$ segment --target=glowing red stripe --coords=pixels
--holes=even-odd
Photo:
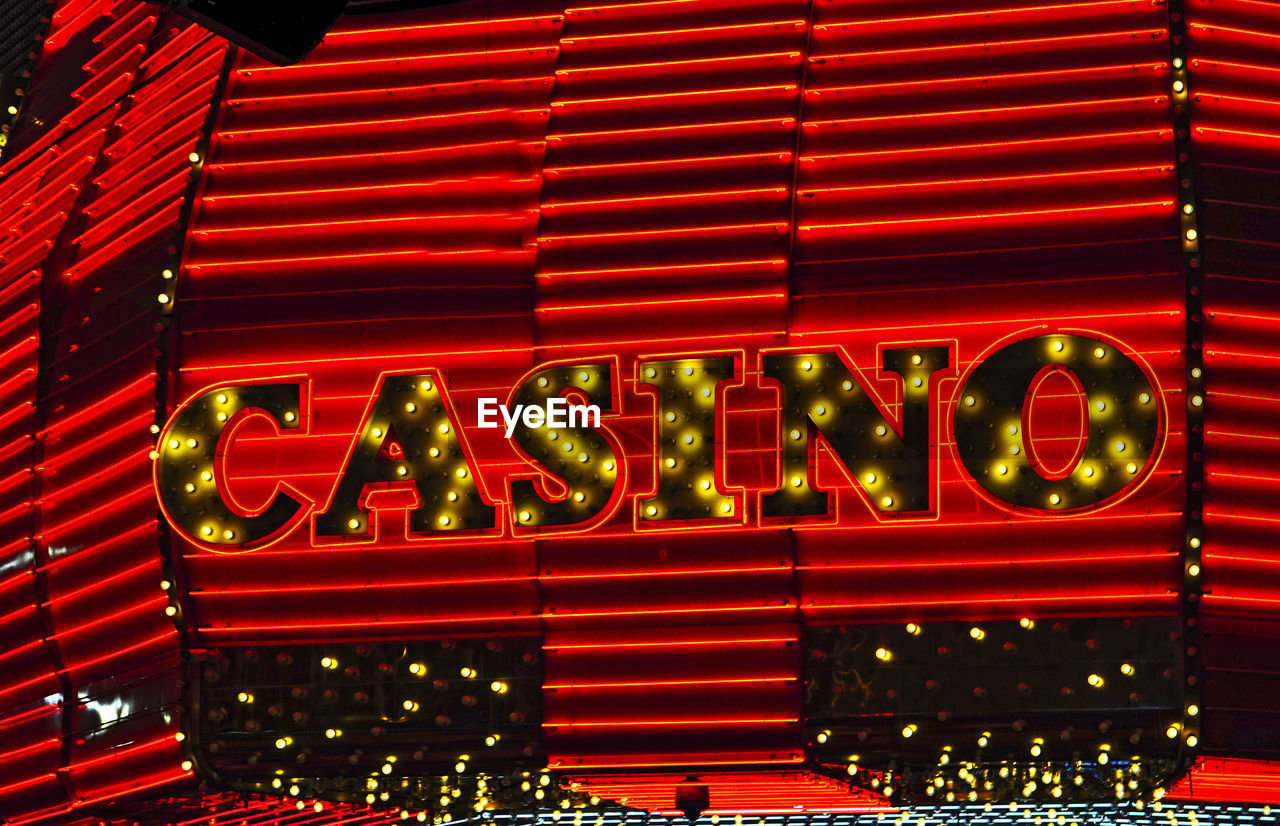
[[[1081,41],[1115,38],[1134,39],[1143,37],[1162,38],[1168,36],[1164,29],[1150,29],[1148,30],[1126,30],[1076,35],[1062,35],[1022,39],[903,48],[855,53],[839,53],[810,55],[809,62],[814,63],[834,59],[845,60],[864,57],[877,57],[928,52],[943,52],[970,49],[978,49],[989,50],[995,47],[1077,44]]]
[[[818,225],[803,225],[798,228],[804,231],[864,227],[900,224],[936,223],[969,220],[988,220],[1002,218],[1028,217],[1041,215],[1070,214],[1153,207],[1173,207],[1174,201],[1166,201],[1139,202],[1084,206],[1065,208],[944,216],[926,216],[887,220]]]
[[[548,134],[546,138],[548,142],[558,142],[569,139],[579,139],[591,137],[608,137],[654,135],[664,135],[677,132],[706,131],[744,127],[762,127],[771,126],[779,128],[789,128],[795,126],[795,118],[770,118],[749,120],[727,121],[647,127],[565,133]]]
[[[777,676],[764,676],[745,678],[718,678],[621,682],[574,683],[544,684],[542,689],[549,690],[647,687],[693,685],[715,685],[728,684],[782,682],[795,681],[799,679],[799,674]]]
[[[63,273],[64,277],[75,279],[85,277],[116,258],[144,239],[159,232],[170,224],[176,225],[179,216],[178,209],[181,205],[179,201],[175,200],[142,222],[134,225],[128,232],[115,238],[88,256],[77,261]]]
[[[512,255],[524,256],[529,254],[520,250],[475,249],[465,250],[429,251],[420,250],[383,250],[375,252],[293,257],[286,258],[210,261],[199,263],[188,263],[187,270],[193,273],[202,270],[271,265],[276,266],[317,262],[358,261],[375,261],[394,256],[416,256],[424,258],[454,258],[479,255],[495,256]]]
[[[548,167],[543,170],[544,175],[554,176],[576,174],[609,170],[610,171],[653,168],[673,166],[684,166],[746,160],[787,162],[791,160],[792,152],[778,152],[776,153],[750,153],[723,155],[699,156],[643,161],[627,161],[577,165],[561,167]]]
[[[1142,96],[1115,98],[1060,101],[1050,103],[935,111],[845,118],[830,120],[815,120],[807,121],[802,125],[807,128],[814,128],[847,124],[855,124],[901,120],[915,120],[929,118],[938,118],[971,115],[986,115],[994,113],[1058,111],[1067,108],[1098,106],[1125,103],[1149,103],[1153,105],[1162,105],[1169,100],[1164,96]]]
[[[298,133],[322,130],[329,132],[345,129],[365,129],[372,127],[419,123],[491,116],[505,116],[511,112],[506,109],[484,109],[459,112],[415,116],[401,118],[379,119],[364,121],[342,121],[313,124],[304,124],[276,127],[224,131],[218,134],[221,138],[230,139],[288,133]]]
[[[652,307],[673,305],[682,306],[694,304],[766,300],[771,299],[785,299],[789,296],[784,293],[762,293],[758,294],[719,296],[693,297],[680,299],[619,302],[605,302],[594,304],[560,305],[550,305],[535,308],[535,312],[597,311],[604,309],[636,309],[641,310]]]
[[[44,537],[56,536],[75,526],[87,521],[100,517],[104,514],[136,506],[140,502],[154,498],[153,486],[149,484],[144,488],[139,488],[121,494],[108,503],[83,513],[78,517],[49,525],[44,526]]]
[[[259,74],[296,73],[323,69],[355,67],[365,69],[371,69],[385,64],[400,65],[419,62],[441,60],[456,60],[469,57],[485,59],[490,59],[505,55],[515,55],[556,54],[560,49],[556,46],[514,48],[461,52],[416,55],[324,62],[305,62],[288,66],[261,68],[243,68],[236,71],[240,77],[249,77]]]
[[[676,35],[690,35],[729,32],[740,32],[752,29],[790,27],[797,30],[805,28],[806,20],[785,20],[783,21],[742,23],[714,26],[694,27],[664,30],[657,30],[594,35],[572,38],[562,38],[561,43],[565,46],[572,46],[581,43],[592,43],[607,41],[656,39]]]
[[[58,670],[57,674],[67,674],[74,670],[85,669],[98,664],[122,657],[135,651],[152,646],[159,642],[172,639],[176,640],[177,634],[176,629],[170,628],[163,633],[126,648],[116,649],[104,655],[88,660],[76,662]]]
[[[481,19],[451,22],[434,22],[427,24],[344,30],[338,29],[325,34],[326,43],[346,37],[382,34],[406,34],[416,31],[432,34],[453,29],[471,27],[483,27],[487,29],[492,26],[514,23],[558,23],[561,19],[560,15],[550,14],[545,16]]]
[[[72,562],[81,561],[86,557],[103,549],[113,547],[123,542],[127,542],[140,535],[151,535],[156,532],[157,524],[155,520],[147,520],[136,527],[105,540],[79,549],[75,553],[55,559],[40,568],[39,572],[54,571]]]
[[[817,611],[821,610],[885,608],[915,606],[934,606],[973,605],[981,603],[1011,603],[1072,602],[1087,603],[1103,601],[1128,600],[1141,601],[1159,600],[1164,601],[1176,599],[1176,595],[1171,593],[1085,594],[1076,594],[1061,596],[1042,595],[1022,597],[997,596],[987,597],[972,596],[962,599],[949,599],[907,600],[888,602],[833,603],[821,605],[812,604],[800,606],[802,611]]]
[[[133,455],[104,468],[102,468],[72,484],[60,487],[50,486],[51,490],[40,501],[45,505],[54,505],[62,502],[86,488],[104,483],[109,477],[125,471],[146,468],[142,456],[138,455]]]
[[[618,72],[633,72],[645,69],[671,69],[677,67],[703,66],[717,64],[768,61],[785,57],[788,61],[798,59],[802,53],[795,51],[780,52],[714,57],[694,58],[686,59],[624,64],[595,65],[586,67],[558,69],[554,72],[558,77],[571,78],[576,75],[584,75],[589,76],[601,73]]]
[[[576,99],[551,101],[552,109],[568,107],[639,101],[677,101],[684,98],[693,98],[712,97],[761,92],[765,93],[776,92],[795,92],[798,87],[792,84],[750,87],[727,87],[687,91]]]
[[[65,768],[70,771],[76,771],[91,766],[116,761],[126,756],[153,749],[158,746],[165,745],[173,746],[175,751],[178,750],[173,736],[170,734],[156,740],[137,745],[115,749],[103,755],[69,764]]]
[[[607,768],[634,767],[638,768],[659,767],[668,768],[673,765],[692,766],[719,765],[770,764],[787,764],[802,763],[805,759],[796,753],[785,757],[778,757],[772,754],[757,754],[747,755],[737,759],[702,759],[693,755],[677,754],[656,762],[650,761],[620,759],[615,762],[601,762],[573,761],[563,758],[552,758],[547,765],[552,768],[562,768],[567,770],[597,768]]]
[[[160,563],[158,559],[145,561],[121,572],[108,577],[94,580],[92,583],[73,590],[57,594],[53,599],[60,601],[69,601],[87,592],[100,592],[103,586],[134,575],[145,569],[159,569]]]
[[[192,774],[188,771],[178,771],[180,772],[153,776],[161,779],[147,782],[137,781],[127,784],[121,784],[107,788],[105,794],[102,791],[86,794],[82,799],[85,804],[92,804],[157,787],[172,784],[180,780],[191,780]]]
[[[763,717],[759,718],[722,718],[700,719],[630,720],[571,721],[560,722],[548,721],[543,723],[543,728],[602,727],[614,726],[623,727],[668,726],[714,726],[756,724],[791,724],[798,723],[799,719],[795,717],[782,717],[776,718]]]
[[[1084,555],[1072,554],[1048,557],[1023,556],[998,559],[987,559],[974,557],[953,561],[936,560],[906,561],[895,560],[883,563],[862,563],[807,565],[795,566],[798,571],[819,573],[823,571],[844,570],[895,570],[905,568],[916,568],[929,569],[951,567],[997,566],[1002,567],[1041,564],[1068,564],[1082,562],[1110,562],[1130,560],[1145,560],[1158,561],[1177,554],[1177,550],[1170,550],[1164,553],[1139,552],[1108,554]]]
[[[474,178],[450,179],[402,183],[339,187],[301,190],[272,190],[257,192],[206,196],[202,199],[206,203],[219,203],[227,201],[283,197],[303,197],[312,198],[320,196],[346,194],[363,194],[371,192],[384,192],[396,190],[415,190],[456,186],[475,186],[496,182],[512,184],[525,184],[537,182],[537,178],[503,178],[479,176]]]
[[[150,391],[155,381],[155,371],[150,371],[141,377],[111,392],[97,401],[88,404],[49,424],[39,435],[43,437],[60,432],[87,417],[98,417],[122,404],[135,401],[134,393],[144,387]]]
[[[1200,126],[1195,128],[1197,134],[1203,136],[1207,131],[1221,135],[1235,135],[1264,138],[1271,140],[1280,140],[1280,134],[1268,133],[1209,126]]]
[[[251,111],[257,111],[259,107],[280,103],[319,103],[337,98],[349,98],[354,102],[374,96],[395,96],[399,93],[406,95],[414,93],[443,93],[449,91],[473,91],[477,81],[471,80],[449,82],[377,87],[362,86],[355,89],[344,89],[332,91],[310,91],[305,93],[241,97],[234,97],[229,104],[233,109],[242,109],[248,104],[256,104]],[[547,86],[551,82],[543,75],[518,78],[486,79],[487,88],[511,86],[521,88],[531,83],[540,82]],[[507,144],[516,142],[508,139]]]
[[[1060,78],[1064,76],[1136,70],[1136,69],[1167,70],[1167,63],[1143,63],[1141,64],[1119,64],[1025,72],[960,76],[911,81],[899,81],[865,84],[833,86],[825,87],[820,86],[806,87],[805,94],[817,97],[825,93],[834,92],[866,91],[918,87],[930,88],[952,84],[1047,77]]]
[[[26,747],[0,753],[0,762],[10,761],[22,757],[47,749],[51,746],[55,746],[61,742],[61,737],[55,737],[40,741]]]
[[[787,226],[787,222],[767,222],[763,223],[667,228],[661,229],[596,233],[586,233],[574,235],[540,236],[538,242],[556,242],[590,240],[610,238],[660,237],[679,235],[700,234],[723,232],[735,232],[747,230],[770,229],[776,232],[784,230]]]
[[[537,274],[539,278],[562,277],[582,277],[596,275],[608,275],[628,273],[667,272],[677,273],[688,271],[701,271],[717,269],[734,269],[744,267],[755,267],[766,266],[772,268],[779,268],[785,266],[787,262],[783,259],[758,259],[754,260],[717,262],[701,264],[678,264],[641,267],[628,267],[608,269],[570,270],[552,270],[542,271]]]
[[[290,230],[300,230],[324,228],[361,227],[368,231],[372,222],[367,218],[357,219],[288,224],[254,225],[239,224],[232,226],[195,230],[192,234],[198,237],[213,237],[236,234],[259,233],[272,233]],[[376,220],[377,226],[446,220],[483,219],[526,220],[528,216],[536,214],[536,210],[512,211],[503,210],[491,212],[441,214],[381,217]]]
[[[41,470],[63,467],[72,460],[79,457],[92,454],[107,447],[120,448],[114,443],[122,438],[134,441],[142,441],[139,437],[146,425],[155,415],[151,412],[144,412],[109,428],[96,433],[93,440],[76,443],[72,446],[61,450],[50,450],[43,463],[37,467]],[[134,460],[141,462],[141,454]],[[130,401],[136,402],[140,400],[136,397]],[[130,447],[129,451],[136,451],[136,448]]]
[[[512,575],[495,577],[366,583],[361,588],[368,589],[419,588],[428,587],[449,587],[461,585],[514,584],[534,581],[535,575]],[[352,586],[349,582],[334,584],[310,584],[299,586],[288,586],[252,588],[202,589],[191,589],[191,596],[215,597],[222,596],[236,596],[256,594],[299,593],[322,592],[335,590],[349,592]]]
[[[1280,73],[1280,67],[1241,63],[1216,59],[1204,58],[1199,58],[1192,61],[1193,67],[1198,67],[1202,63],[1215,67],[1225,67],[1258,71]]]
[[[753,638],[737,638],[653,641],[639,642],[622,639],[615,642],[601,643],[547,643],[542,646],[544,650],[553,651],[605,649],[610,650],[637,648],[698,647],[730,646],[744,644],[790,644],[798,642],[798,637],[757,637]]]
[[[31,786],[52,779],[56,779],[57,775],[53,773],[47,773],[34,776],[23,781],[5,786],[0,786],[0,795]]]
[[[1201,102],[1207,97],[1215,100],[1257,104],[1269,106],[1280,106],[1280,100],[1258,98],[1239,96],[1201,90],[1196,93]]]
[[[544,620],[569,620],[587,617],[602,617],[687,614],[748,612],[767,611],[781,611],[794,612],[796,607],[788,602],[778,605],[763,605],[702,607],[690,608],[661,607],[627,610],[558,612],[553,609],[543,615]]]
[[[462,616],[385,618],[360,622],[361,626],[374,628],[404,626],[428,626],[438,624],[447,624],[477,622],[499,622],[539,621],[543,617],[535,614],[523,615],[509,614]],[[341,628],[350,629],[354,627],[352,620],[341,622],[222,626],[224,627],[201,626],[199,630],[203,633],[228,633],[274,631],[319,630]]]
[[[388,353],[372,355],[316,357],[290,360],[279,360],[259,362],[239,362],[185,366],[180,368],[180,372],[195,372],[252,367],[266,367],[290,365],[316,365],[376,361],[380,362],[398,360],[420,362],[424,359],[431,359],[457,355],[518,354],[532,353],[532,347],[519,347],[517,348],[500,348],[472,349],[457,351],[440,350],[436,351],[420,351],[396,354]]]
[[[28,651],[43,646],[46,640],[38,639],[13,649],[0,653],[0,662]],[[35,608],[36,606],[28,606],[28,610]]]
[[[118,619],[152,610],[168,602],[168,596],[163,595],[108,614],[100,615],[92,619],[66,629],[60,630],[55,633],[48,635],[47,640],[60,640],[72,636]]]
[[[668,569],[645,571],[609,571],[584,574],[540,574],[537,578],[541,581],[586,580],[597,579],[665,577],[670,576],[689,576],[744,573],[780,573],[789,574],[792,569],[790,565],[775,565],[766,566],[736,567],[693,569]]]
[[[1273,39],[1280,40],[1280,34],[1259,31],[1227,26],[1216,24],[1209,24],[1194,22],[1188,23],[1191,29],[1197,29],[1208,32],[1215,32],[1219,31],[1245,35],[1267,39]]]
[[[1159,173],[1170,173],[1175,168],[1171,165],[1153,166],[1123,167],[1036,173],[1032,174],[967,178],[941,179],[922,181],[906,181],[882,184],[854,185],[801,190],[799,194],[803,196],[819,193],[833,192],[856,192],[994,183],[1005,183],[1107,175]]]
[[[691,192],[682,192],[650,196],[620,197],[589,200],[547,202],[542,205],[542,210],[621,204],[658,204],[679,200],[720,198],[743,195],[775,194],[782,195],[787,193],[789,188],[782,186]]]
[[[904,17],[870,19],[815,25],[815,30],[827,30],[839,27],[868,26],[902,23],[916,23],[933,20],[952,22],[959,22],[966,18],[978,18],[983,20],[992,16],[1009,14],[1036,13],[1048,11],[1063,11],[1085,9],[1103,9],[1110,6],[1133,7],[1131,0],[1095,0],[1091,2],[1081,2],[1019,7],[1009,7],[971,11],[961,11],[942,14],[916,15]]]
[[[442,153],[452,153],[475,149],[518,146],[534,147],[541,146],[541,141],[521,141],[513,139],[498,140],[448,145],[438,145],[410,150],[369,152],[314,156],[291,156],[283,158],[274,158],[216,163],[207,165],[207,169],[212,172],[219,172],[275,166],[286,166],[313,163],[327,165],[345,161],[357,160],[378,161],[388,158],[421,156]]]

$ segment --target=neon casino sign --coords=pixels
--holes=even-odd
[[[376,540],[374,492],[400,489],[415,494],[407,518],[407,538],[536,537],[591,530],[629,513],[633,531],[752,526],[762,528],[833,522],[834,503],[815,477],[815,455],[821,449],[831,456],[864,504],[867,520],[936,518],[938,465],[946,451],[979,496],[1017,512],[1038,517],[1068,517],[1116,504],[1139,489],[1163,446],[1167,418],[1149,366],[1119,343],[1092,333],[1063,331],[998,342],[976,359],[946,400],[936,390],[940,379],[956,376],[954,345],[881,348],[878,367],[899,384],[900,412],[893,417],[867,378],[840,348],[780,348],[756,354],[759,387],[777,390],[777,475],[771,487],[752,490],[728,486],[723,473],[725,392],[746,386],[744,351],[641,358],[629,365],[629,391],[653,398],[653,484],[628,479],[626,454],[609,419],[621,413],[624,378],[619,355],[542,364],[514,383],[504,407],[522,412],[507,436],[525,466],[506,474],[501,492],[487,491],[441,370],[380,375],[325,502],[313,502],[282,479],[263,508],[250,508],[238,500],[225,472],[238,429],[250,418],[267,417],[281,438],[307,437],[312,410],[307,378],[266,379],[212,386],[194,394],[171,415],[153,452],[155,488],[166,519],[188,540],[211,551],[261,548],[309,525],[314,544]],[[1053,473],[1039,459],[1030,431],[1030,401],[1041,382],[1055,374],[1074,385],[1085,424],[1073,459]],[[482,398],[479,422],[495,417],[495,400]],[[954,439],[931,439],[931,422],[940,423]]]

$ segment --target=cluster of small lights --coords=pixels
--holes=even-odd
[[[1101,638],[1125,629],[1139,635],[1141,625],[1131,620],[1077,624],[1024,617],[1016,621],[967,624],[910,621],[899,627],[900,638],[888,627],[878,627],[860,646],[849,628],[834,627],[813,638],[815,670],[805,676],[810,685],[805,717],[828,725],[809,732],[812,755],[824,765],[853,746],[863,752],[837,768],[865,788],[894,787],[907,796],[896,803],[933,799],[947,803],[1008,800],[1154,800],[1178,770],[1178,747],[1195,748],[1199,739],[1184,737],[1185,723],[1200,714],[1195,704],[1183,708],[1183,722],[1170,724],[1166,739],[1155,734],[1177,710],[1177,641],[1161,631],[1170,644],[1157,660],[1123,661],[1108,658]],[[1033,658],[1052,648],[1057,663],[1071,650],[1080,667],[1073,678],[1064,675],[1046,685],[1018,659],[1021,648]],[[1032,717],[1074,695],[1075,717],[1094,720],[1078,732],[1072,724],[1050,732],[1033,730],[1018,714]],[[1003,706],[994,719],[982,702],[989,690],[1027,697],[1026,705]],[[980,720],[989,727],[970,738],[958,733]],[[1135,636],[1108,646],[1128,648],[1143,638]],[[983,661],[980,674],[959,664]],[[1116,702],[1132,707],[1132,713],[1115,709]],[[887,740],[886,724],[892,725],[893,743]],[[855,675],[846,681],[826,673]],[[1172,749],[1165,743],[1174,737],[1180,740]],[[928,749],[938,747],[930,765]],[[954,654],[955,670],[946,666]]]
[[[654,387],[658,434],[655,444],[657,483],[656,495],[650,498],[638,497],[636,505],[640,522],[700,519],[733,520],[738,512],[734,498],[720,493],[716,478],[716,386],[735,377],[735,364],[732,356],[668,361],[646,361],[639,365],[638,385]]]
[[[1186,373],[1186,451],[1187,471],[1185,480],[1187,527],[1186,541],[1180,550],[1185,575],[1182,582],[1181,610],[1184,632],[1183,644],[1187,672],[1183,688],[1184,717],[1179,724],[1170,726],[1165,734],[1171,739],[1179,739],[1183,746],[1183,757],[1188,763],[1195,758],[1199,743],[1200,663],[1196,655],[1199,644],[1199,600],[1203,587],[1200,581],[1203,553],[1200,521],[1203,507],[1205,478],[1203,465],[1205,408],[1207,404],[1204,377],[1203,319],[1204,307],[1202,292],[1205,280],[1201,268],[1196,185],[1198,165],[1194,156],[1189,109],[1190,79],[1187,62],[1186,0],[1173,0],[1169,4],[1173,122],[1177,166],[1175,174],[1179,183],[1180,223],[1185,274]]]
[[[304,802],[360,803],[410,813],[437,824],[465,820],[479,813],[527,809],[544,803],[581,809],[590,797],[567,792],[553,775],[537,767],[537,707],[529,692],[536,692],[537,646],[522,638],[403,644],[332,645],[264,651],[254,648],[230,648],[206,665],[202,741],[216,773],[231,778],[238,791],[273,793]],[[235,688],[220,688],[231,674],[257,676],[252,688],[240,677]],[[377,697],[386,695],[395,709],[389,712]]]

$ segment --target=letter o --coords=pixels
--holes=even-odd
[[[973,479],[990,495],[1015,507],[1055,512],[1097,507],[1121,494],[1142,478],[1163,439],[1161,400],[1144,368],[1112,343],[1077,334],[1061,333],[1018,340],[993,352],[976,365],[962,383],[953,419],[958,457]],[[1087,439],[1082,454],[1064,478],[1051,480],[1039,474],[1028,457],[1026,408],[1033,382],[1045,367],[1073,372],[1087,396]]]

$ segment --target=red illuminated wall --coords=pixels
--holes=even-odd
[[[1187,3],[1191,98],[1173,98],[1169,7],[1127,0],[1050,4],[695,0],[566,8],[548,3],[456,4],[406,14],[347,16],[302,65],[274,68],[222,41],[132,0],[63,0],[29,92],[31,117],[4,154],[0,422],[0,810],[39,817],[187,777],[175,742],[179,637],[157,584],[172,553],[189,646],[517,632],[544,636],[546,737],[554,765],[584,775],[602,767],[791,767],[802,760],[798,641],[806,623],[1179,613],[1189,515],[1188,462],[1204,462],[1205,745],[1247,754],[1269,748],[1239,734],[1275,714],[1274,669],[1255,653],[1280,637],[1274,529],[1276,363],[1280,12],[1253,0]],[[937,383],[938,519],[877,522],[828,455],[818,460],[818,481],[839,491],[840,525],[799,530],[743,528],[637,537],[627,513],[581,537],[405,543],[393,512],[376,546],[314,548],[302,529],[274,547],[239,556],[199,552],[158,526],[147,455],[158,396],[167,410],[202,387],[270,376],[308,376],[315,398],[308,437],[279,437],[260,419],[242,431],[230,471],[237,491],[250,501],[283,479],[323,503],[380,372],[442,369],[467,429],[479,395],[503,396],[527,369],[547,361],[619,354],[629,388],[616,418],[634,494],[653,481],[652,406],[629,377],[636,356],[746,351],[746,387],[727,393],[727,483],[769,489],[776,475],[776,393],[758,374],[761,348],[842,346],[896,412],[899,387],[876,371],[879,346],[948,343],[955,372]],[[1149,364],[1168,412],[1164,448],[1137,495],[1112,508],[1066,520],[1016,517],[979,496],[952,455],[947,414],[963,374],[999,340],[1057,329],[1101,332]],[[496,431],[467,430],[486,488],[501,497],[521,459]],[[1192,270],[1179,210],[1188,191],[1197,197],[1204,317],[1187,318]],[[1204,454],[1187,446],[1189,347],[1205,356]],[[1178,105],[1191,106],[1193,157],[1178,157]],[[98,708],[123,696],[131,712],[109,723]]]
[[[748,387],[727,394],[727,482],[758,490],[776,485],[776,393],[759,383],[757,350],[781,345],[844,346],[856,365],[875,368],[878,344],[948,342],[960,373],[997,341],[1030,330],[1089,329],[1114,337],[1151,364],[1171,412],[1164,452],[1138,496],[1118,507],[1067,521],[1014,518],[978,498],[942,445],[937,520],[879,524],[830,462],[819,463],[819,483],[840,487],[841,528],[632,536],[629,514],[577,538],[469,543],[382,541],[360,553],[314,549],[303,531],[252,555],[190,554],[183,563],[192,625],[209,644],[282,639],[446,634],[498,627],[547,635],[547,726],[555,765],[582,766],[798,762],[798,633],[803,622],[1175,612],[1183,522],[1182,262],[1176,238],[1164,8],[1115,3],[941,17],[928,5],[704,3],[566,9],[514,6],[489,23],[464,4],[400,20],[350,19],[303,65],[274,69],[248,57],[237,66],[214,138],[178,294],[179,398],[210,384],[305,371],[314,383],[312,437],[276,438],[266,425],[240,439],[231,481],[263,501],[278,477],[323,503],[379,371],[442,368],[466,429],[480,395],[504,395],[524,371],[545,361],[621,353],[625,375],[637,355],[747,350]],[[636,493],[653,480],[651,400],[628,392],[616,423]],[[469,430],[487,490],[501,492],[520,459],[496,431]],[[957,393],[954,373],[934,391],[944,400]],[[899,390],[882,378],[877,388],[891,402]],[[303,559],[327,561],[299,577]],[[370,155],[370,139],[396,154]]]

